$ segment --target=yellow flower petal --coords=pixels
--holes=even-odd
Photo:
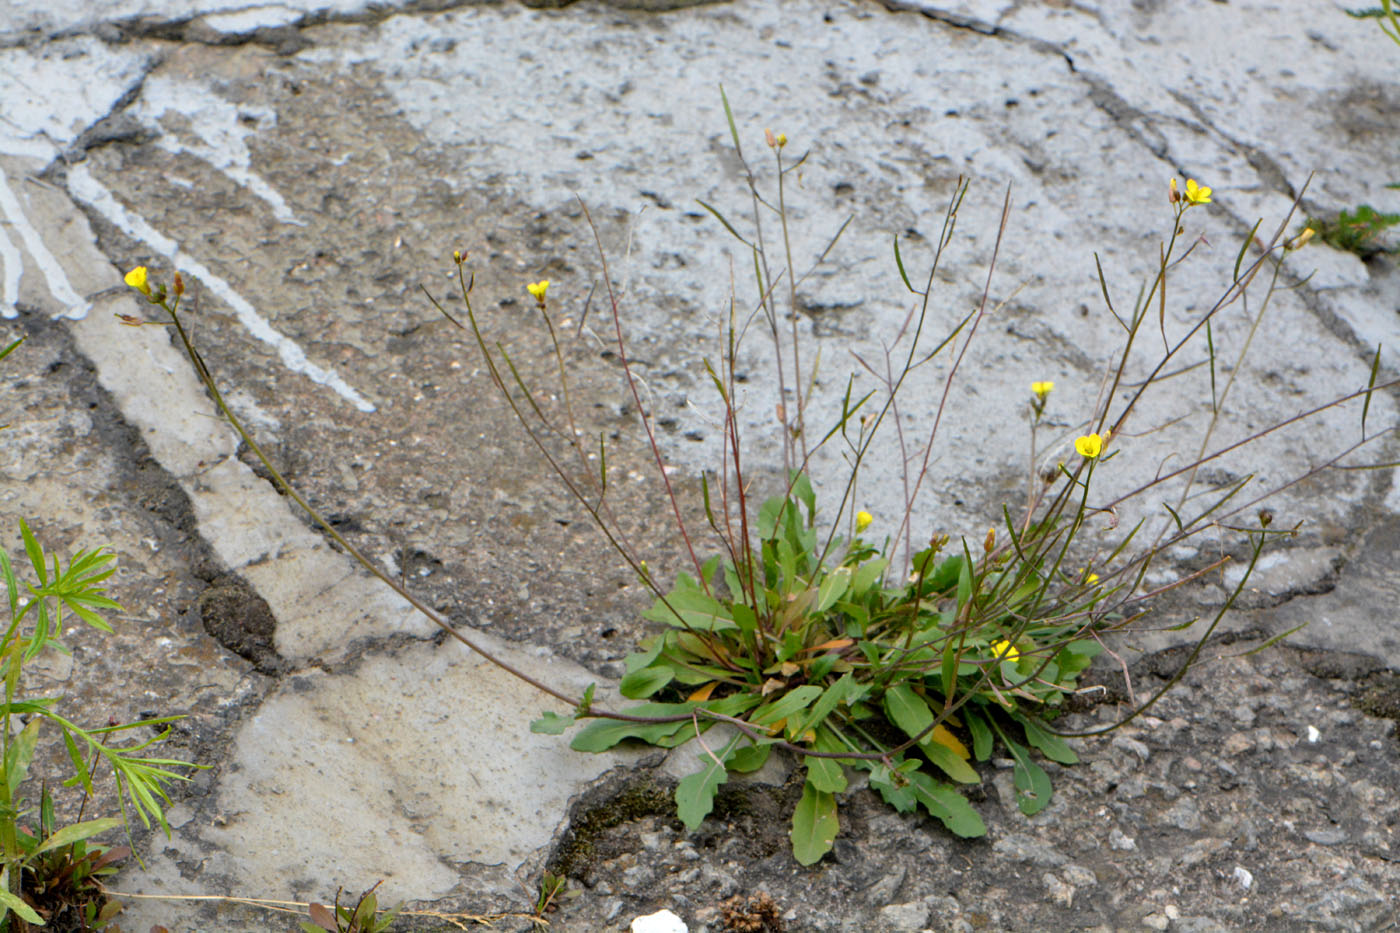
[[[1076,438],[1075,445],[1076,451],[1082,456],[1089,459],[1097,458],[1102,451],[1103,443],[1102,437],[1097,432]]]
[[[1033,394],[1042,400],[1054,389],[1054,381],[1036,381],[1031,384],[1031,390]]]
[[[1188,179],[1186,185],[1186,191],[1185,196],[1187,201],[1192,204],[1206,204],[1211,203],[1211,196],[1212,189],[1209,187],[1201,186],[1193,179]]]
[[[148,269],[144,266],[137,266],[125,275],[124,280],[127,285],[147,296],[151,295],[151,288],[148,282]]]
[[[546,293],[550,283],[549,280],[541,280],[541,281],[527,285],[527,290],[531,296],[541,303],[544,301]]]
[[[991,648],[994,658],[999,661],[1015,661],[1019,658],[1020,654],[1019,650],[1010,642],[1004,639],[1000,639],[992,643]]]
[[[856,518],[856,528],[857,532],[863,532],[873,521],[873,517],[869,512],[862,510],[857,513]]]

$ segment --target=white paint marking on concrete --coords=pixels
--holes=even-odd
[[[276,112],[266,108],[240,108],[204,87],[167,77],[156,76],[147,81],[134,111],[137,117],[162,133],[156,144],[172,154],[188,154],[200,159],[268,204],[277,218],[284,223],[304,225],[276,189],[251,169],[251,155],[245,140],[257,129],[275,126]],[[197,144],[185,143],[161,127],[159,121],[168,111],[180,115],[202,142]],[[257,127],[249,127],[246,122],[251,117]]]
[[[20,276],[22,267],[22,257],[19,251],[0,230],[0,272],[3,272],[3,281],[0,281],[0,315],[8,320],[18,316],[17,304],[19,295]]]
[[[198,278],[233,310],[252,336],[276,349],[284,365],[319,384],[326,385],[365,413],[376,411],[375,406],[334,372],[311,362],[297,343],[274,329],[260,313],[227,282],[215,274],[199,261],[181,251],[178,243],[151,227],[149,223],[126,208],[81,163],[72,167],[68,174],[68,190],[75,198],[89,205],[129,235],[145,243],[179,267]]]
[[[10,188],[4,171],[0,168],[0,212],[18,232],[33,261],[43,274],[53,296],[65,306],[65,311],[57,316],[80,319],[86,315],[91,306],[72,287],[61,265],[49,250],[40,235],[28,219],[17,197]],[[6,251],[6,296],[10,295],[9,284],[11,262],[10,255]],[[3,311],[4,317],[14,317],[16,312],[12,305],[4,304]],[[16,300],[18,296],[19,274],[17,261],[14,279]]]

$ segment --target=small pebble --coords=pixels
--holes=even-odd
[[[653,914],[637,917],[631,923],[630,927],[631,933],[689,933],[687,925],[675,914],[668,909],[664,909]]]

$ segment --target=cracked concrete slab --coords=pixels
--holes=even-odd
[[[417,285],[442,293],[454,248],[478,262],[478,308],[528,368],[550,359],[521,321],[524,282],[544,277],[579,335],[566,349],[577,396],[597,400],[581,427],[613,436],[633,533],[658,567],[674,551],[614,367],[581,317],[601,273],[579,200],[594,218],[625,298],[624,318],[668,461],[685,475],[713,467],[721,438],[701,364],[749,260],[696,201],[741,219],[747,206],[717,87],[723,83],[750,157],[767,183],[761,129],[781,130],[810,158],[792,189],[794,252],[811,258],[850,215],[843,239],[796,295],[808,361],[821,353],[813,410],[834,411],[857,353],[873,360],[910,309],[889,248],[896,233],[910,267],[924,263],[959,176],[974,180],[937,290],[940,327],[978,303],[1006,186],[1013,213],[990,293],[994,310],[968,358],[920,511],[928,528],[975,534],[1022,488],[1025,384],[1053,378],[1051,460],[1081,431],[1118,335],[1093,272],[1097,252],[1117,303],[1128,304],[1156,263],[1166,178],[1192,176],[1214,186],[1214,205],[1189,217],[1199,244],[1164,326],[1181,334],[1214,299],[1256,217],[1271,231],[1309,177],[1304,214],[1366,204],[1397,211],[1395,58],[1375,29],[1318,2],[1284,26],[1260,3],[1083,4],[863,2],[566,5],[318,2],[154,4],[132,0],[93,13],[90,4],[16,3],[0,19],[0,313],[55,324],[188,503],[194,534],[219,572],[236,575],[272,612],[277,672],[266,678],[194,631],[178,651],[215,653],[224,716],[209,732],[221,765],[180,809],[174,840],[153,839],[144,890],[310,897],[384,878],[390,899],[517,898],[516,872],[540,864],[578,791],[624,758],[581,756],[525,727],[546,703],[448,641],[350,563],[260,477],[161,328],[123,328],[112,315],[138,311],[119,274],[136,263],[181,269],[199,284],[193,319],[202,353],[279,464],[340,529],[443,613],[553,683],[607,682],[641,633],[642,594],[543,472],[493,392],[471,345],[433,315]],[[1275,295],[1216,438],[1221,445],[1364,383],[1378,342],[1386,377],[1400,368],[1400,278],[1393,258],[1367,262],[1317,244],[1288,260],[1288,290]],[[1362,644],[1399,669],[1387,559],[1399,504],[1395,470],[1336,472],[1277,496],[1279,522],[1306,521],[1296,547],[1277,552],[1239,626],[1275,632],[1318,618],[1294,640],[1326,649]],[[1248,473],[1265,490],[1320,462],[1357,429],[1358,412],[1345,408],[1262,442],[1202,478],[1216,490]],[[773,431],[772,355],[754,338],[743,355],[751,465],[764,476],[782,469]],[[1170,428],[1125,442],[1105,488],[1125,488],[1201,442]],[[1204,367],[1145,408],[1140,431],[1209,409]],[[909,430],[925,430],[948,367],[940,360],[916,374]],[[1221,319],[1213,336],[1225,355],[1249,340],[1256,305]],[[891,517],[902,500],[899,482],[872,482],[862,490],[864,508]],[[1164,582],[1211,559],[1215,541],[1177,551]],[[1395,395],[1372,399],[1371,425],[1396,424]],[[893,451],[871,458],[871,476],[899,476]],[[1222,599],[1228,580],[1193,595],[1197,612]],[[834,453],[814,465],[829,483],[842,469]],[[140,907],[136,917],[172,925],[171,913]],[[222,930],[256,922],[220,914]],[[1395,460],[1392,437],[1371,458]]]

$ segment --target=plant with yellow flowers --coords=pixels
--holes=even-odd
[[[960,837],[984,834],[983,820],[959,788],[982,782],[977,766],[1000,747],[1011,760],[1018,805],[1029,816],[1049,804],[1053,788],[1042,758],[1069,766],[1078,756],[1053,721],[1111,632],[1140,620],[1163,591],[1221,567],[1224,559],[1166,587],[1145,584],[1159,553],[1209,528],[1234,530],[1248,542],[1248,568],[1201,636],[1189,664],[1243,588],[1266,540],[1291,529],[1272,529],[1267,512],[1246,526],[1231,495],[1185,518],[1167,505],[1172,522],[1135,548],[1141,526],[1086,536],[1090,520],[1176,476],[1191,482],[1195,469],[1219,454],[1204,448],[1196,460],[1107,503],[1090,497],[1096,478],[1113,469],[1134,409],[1190,345],[1209,343],[1212,380],[1216,369],[1209,323],[1242,298],[1261,270],[1273,266],[1272,293],[1284,254],[1303,244],[1275,237],[1250,264],[1242,248],[1232,282],[1183,337],[1169,339],[1165,325],[1167,285],[1190,211],[1208,210],[1214,192],[1193,179],[1166,185],[1173,217],[1155,276],[1129,314],[1108,306],[1127,336],[1105,373],[1101,400],[1091,411],[1051,413],[1054,381],[1031,381],[1026,398],[1031,455],[1026,501],[1015,513],[1007,506],[976,544],[916,526],[913,504],[887,525],[858,504],[858,482],[870,446],[897,418],[909,371],[946,348],[953,360],[945,394],[988,306],[987,298],[931,347],[929,308],[936,272],[954,233],[967,185],[961,183],[949,202],[922,289],[911,282],[896,238],[894,264],[916,307],[879,389],[858,396],[850,382],[826,433],[813,433],[796,324],[788,335],[775,281],[794,282],[797,267],[784,235],[779,256],[706,204],[722,226],[755,253],[755,310],[792,378],[778,414],[787,470],[784,482],[765,497],[743,469],[736,360],[743,329],[731,313],[718,358],[704,363],[721,411],[724,461],[700,482],[702,528],[686,522],[628,353],[620,305],[603,261],[620,370],[656,464],[689,566],[662,574],[631,546],[615,517],[606,445],[577,431],[555,309],[560,286],[545,279],[525,286],[556,360],[564,417],[552,417],[503,344],[488,339],[472,303],[473,276],[462,253],[453,254],[466,319],[444,315],[474,335],[490,377],[568,491],[654,598],[644,615],[657,629],[628,659],[618,692],[635,705],[605,709],[592,685],[579,697],[511,671],[565,705],[530,724],[533,731],[560,734],[580,723],[571,747],[596,753],[630,740],[671,748],[698,739],[697,768],[675,788],[678,815],[692,829],[705,819],[728,776],[758,769],[774,754],[789,756],[802,771],[803,793],[793,812],[791,836],[795,859],[811,865],[828,853],[839,830],[838,802],[856,770],[897,811],[923,809]],[[216,401],[279,484],[347,551],[456,638],[503,668],[512,669],[425,605],[351,546],[289,487],[226,405],[191,344],[164,289],[138,268],[127,282],[167,311]],[[725,100],[731,136],[751,187],[755,230],[765,210],[788,224],[786,179],[806,158],[789,159],[787,136],[765,132],[776,192],[760,191]],[[852,467],[828,519],[808,468],[816,450],[839,443]],[[1161,321],[1162,346],[1145,380],[1127,381],[1130,352],[1141,351],[1156,315]],[[906,488],[918,489],[939,436],[935,423],[922,451],[904,452]],[[1042,464],[1035,445],[1052,420],[1074,428],[1055,445],[1065,458]],[[1377,384],[1371,383],[1308,414],[1353,401],[1367,405]],[[1158,692],[1125,716],[1130,720],[1157,701]],[[1333,467],[1354,445],[1312,472]]]

